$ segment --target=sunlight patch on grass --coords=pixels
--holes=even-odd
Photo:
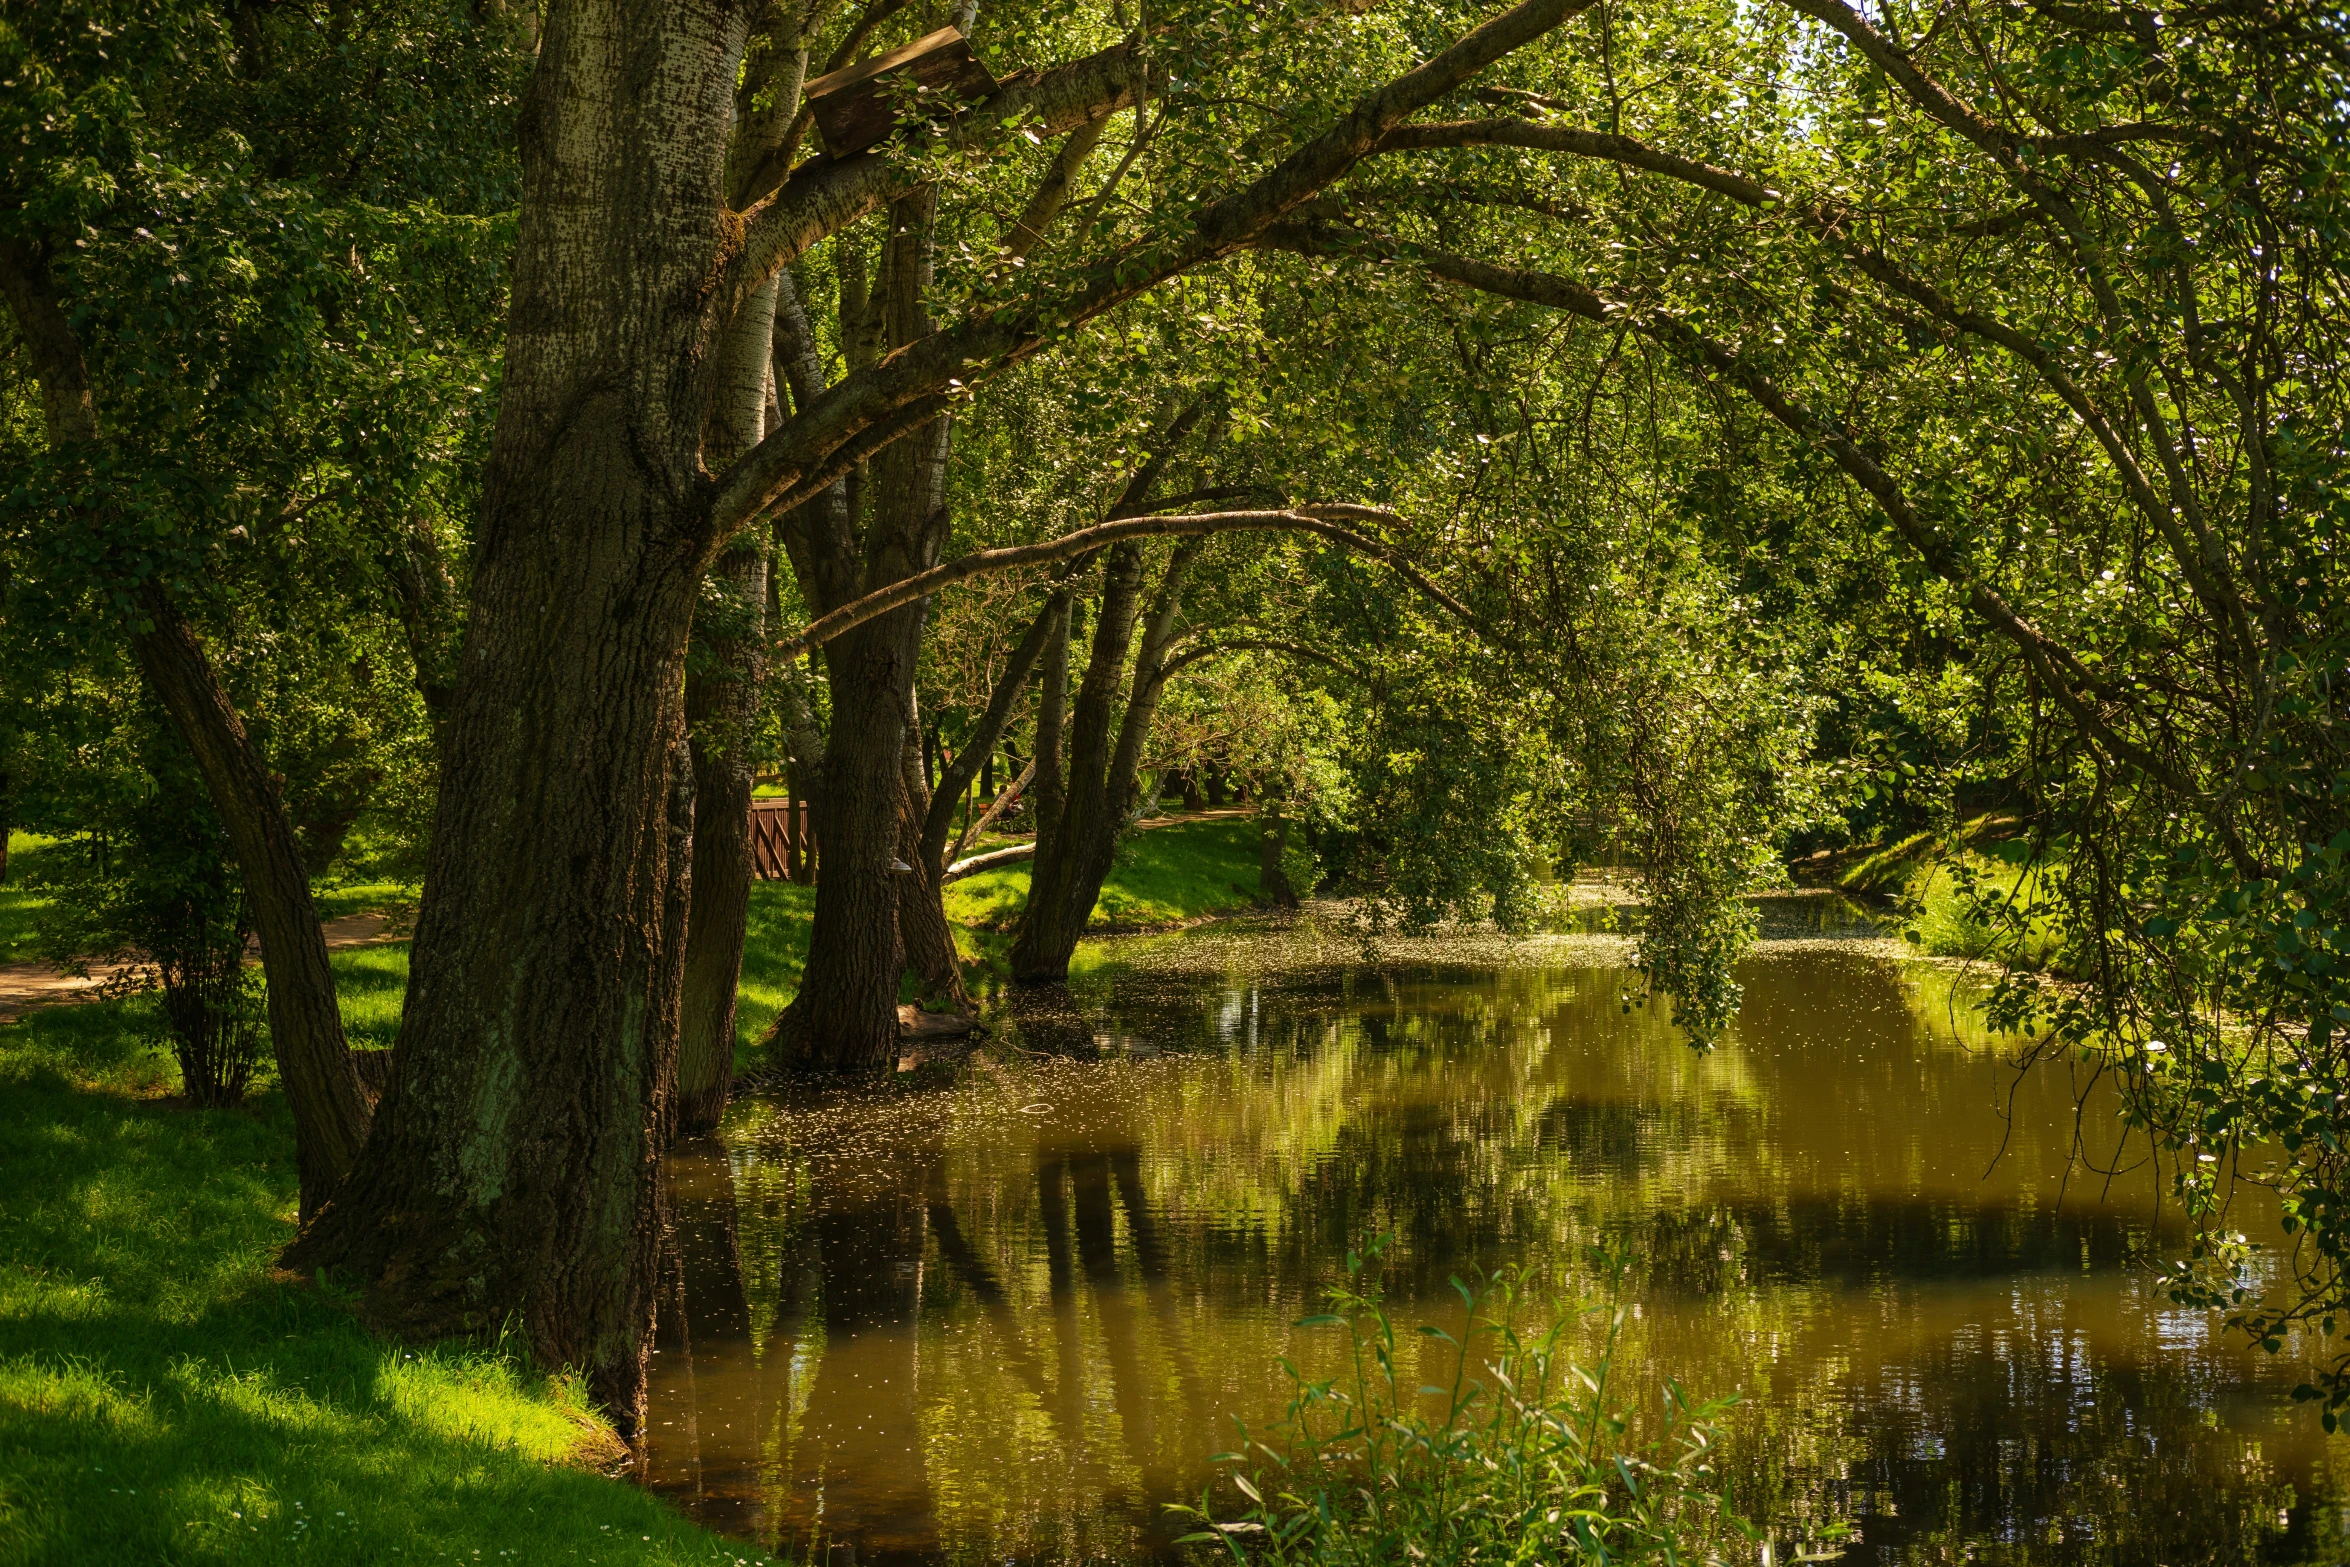
[[[1248,906],[1257,896],[1257,825],[1249,818],[1223,818],[1152,829],[1127,836],[1088,925],[1094,929],[1145,928],[1175,924]],[[1024,863],[978,874],[947,886],[944,900],[949,920],[982,930],[1004,930],[1016,923],[1027,898],[1031,870]]]
[[[461,1560],[578,1563],[736,1563],[756,1554],[696,1529],[636,1488],[555,1464],[596,1431],[576,1384],[540,1376],[495,1345],[396,1346],[370,1336],[326,1291],[279,1281],[270,1264],[291,1233],[295,1190],[291,1129],[280,1097],[264,1091],[243,1111],[196,1111],[169,1097],[177,1075],[148,1037],[152,996],[41,1011],[0,1031],[0,1560],[79,1567],[130,1562],[295,1564]],[[336,953],[339,978],[405,979],[404,948]]]

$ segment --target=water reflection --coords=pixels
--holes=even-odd
[[[1839,1539],[1849,1562],[2312,1562],[2341,1560],[2346,1530],[2337,1456],[2282,1396],[2305,1368],[2245,1355],[2166,1303],[2139,1262],[2178,1239],[2147,1171],[2114,1166],[2111,1103],[2055,1074],[2016,1082],[1968,1028],[1945,972],[1902,962],[1812,905],[1794,905],[1746,972],[1747,1006],[1732,1037],[1701,1058],[1629,995],[1617,948],[1579,936],[1529,950],[1406,944],[1375,965],[1329,933],[1230,928],[1126,946],[1126,965],[1081,983],[1041,1044],[1006,1036],[942,1089],[746,1105],[718,1143],[680,1153],[677,1177],[687,1323],[657,1359],[652,1478],[718,1528],[787,1547],[817,1536],[859,1561],[1136,1559],[1166,1550],[1162,1502],[1197,1495],[1237,1416],[1260,1421],[1286,1396],[1277,1356],[1317,1373],[1335,1348],[1327,1332],[1290,1326],[1317,1307],[1346,1247],[1377,1231],[1398,1236],[1387,1287],[1415,1320],[1443,1319],[1450,1273],[1515,1260],[1550,1264],[1569,1287],[1588,1244],[1621,1236],[1638,1251],[1635,1375],[1747,1394],[1728,1441],[1737,1497],[1788,1546]]]

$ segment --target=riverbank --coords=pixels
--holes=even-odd
[[[0,1030],[0,1561],[54,1563],[500,1561],[730,1563],[752,1559],[630,1484],[598,1472],[619,1455],[575,1383],[538,1375],[495,1346],[400,1347],[367,1334],[331,1293],[274,1274],[273,1257],[292,1233],[297,1192],[290,1118],[268,1072],[244,1110],[192,1110],[177,1098],[177,1069],[160,1040],[154,996],[41,1008]],[[1181,922],[1245,905],[1254,872],[1252,823],[1220,820],[1175,825],[1138,841],[1105,888],[1104,921]],[[755,889],[738,1027],[747,1045],[791,996],[805,958],[814,889],[762,882]],[[332,953],[346,1028],[355,1048],[387,1048],[397,1033],[409,948],[397,940]],[[959,914],[1018,906],[1027,868],[1015,866],[960,885]],[[957,936],[982,970],[1004,947],[1002,933],[965,924]],[[12,945],[39,918],[38,893],[18,884],[9,908]]]
[[[46,1564],[481,1561],[733,1564],[748,1559],[739,1547],[690,1525],[633,1485],[596,1473],[615,1445],[574,1384],[533,1374],[495,1347],[402,1348],[370,1336],[326,1293],[274,1275],[273,1256],[292,1232],[296,1189],[291,1123],[272,1085],[241,1111],[194,1111],[176,1099],[177,1068],[153,1040],[153,997],[49,1008],[0,1029],[0,1561]],[[358,1037],[381,1033],[396,948],[336,953]]]

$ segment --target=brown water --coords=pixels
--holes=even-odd
[[[1622,948],[1606,938],[1390,944],[1376,964],[1330,932],[1250,923],[1110,946],[1111,965],[1074,987],[1086,1059],[1027,1053],[1039,1041],[1068,1048],[1072,1019],[1011,1031],[930,1089],[746,1103],[722,1139],[678,1158],[689,1326],[656,1359],[651,1482],[717,1528],[788,1551],[815,1536],[856,1561],[1127,1561],[1169,1554],[1162,1502],[1199,1496],[1234,1428],[1278,1412],[1289,1390],[1279,1356],[1316,1373],[1337,1347],[1331,1329],[1300,1327],[1366,1235],[1393,1234],[1388,1294],[1409,1322],[1456,1317],[1447,1276],[1506,1263],[1546,1264],[1571,1287],[1591,1243],[1617,1238],[1634,1248],[1636,1319],[1617,1374],[1745,1397],[1726,1425],[1726,1470],[1778,1560],[1840,1548],[1847,1563],[2329,1563],[2350,1559],[2350,1465],[2285,1393],[2307,1368],[2243,1350],[2165,1298],[2149,1270],[2180,1238],[2144,1169],[2106,1181],[2074,1158],[2111,1159],[2112,1101],[2053,1072],[2019,1078],[1973,1028],[1950,973],[1851,934],[1815,901],[1777,909],[1770,940],[1745,967],[1746,1005],[1733,1036],[1700,1057],[1651,1009],[1626,1009]]]

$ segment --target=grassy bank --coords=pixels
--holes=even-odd
[[[599,1440],[576,1387],[529,1373],[493,1349],[399,1349],[367,1334],[331,1299],[271,1277],[270,1258],[290,1233],[296,1192],[290,1125],[277,1094],[264,1090],[244,1112],[192,1112],[173,1101],[177,1068],[150,1040],[155,1002],[147,998],[48,1009],[0,1030],[0,1562],[53,1564],[510,1562],[731,1563],[747,1553],[688,1525],[642,1491],[565,1462]],[[355,1035],[380,1037],[405,973],[405,948],[336,954]]]
[[[1255,899],[1258,881],[1258,845],[1255,819],[1243,817],[1186,822],[1134,833],[1123,843],[1089,925],[1099,931],[1175,925],[1244,907]],[[1030,867],[1021,864],[973,875],[947,887],[944,900],[949,920],[976,931],[1008,931],[1016,921],[1028,894]]]
[[[1965,822],[1948,841],[1924,832],[1879,847],[1858,860],[1837,879],[1845,890],[1895,899],[1905,912],[1908,932],[1921,949],[1933,955],[2012,962],[2024,967],[2062,971],[2064,939],[2053,918],[2052,880],[2063,872],[2060,857],[2035,862],[2032,842],[2014,835],[2019,825],[2011,818],[1988,815]],[[1995,920],[1982,919],[1966,893],[1967,884],[1997,900],[2007,911]]]
[[[267,1078],[247,1110],[198,1112],[176,1102],[177,1069],[159,1041],[154,997],[44,1009],[0,1030],[0,1562],[735,1562],[746,1553],[688,1525],[644,1493],[578,1465],[610,1442],[570,1382],[538,1376],[493,1347],[402,1348],[371,1337],[327,1294],[272,1277],[271,1258],[291,1233],[296,1193],[290,1119]],[[1225,819],[1159,829],[1132,839],[1105,889],[1097,925],[1168,925],[1246,904],[1254,885],[1254,823]],[[753,1041],[797,988],[812,918],[814,889],[766,882],[754,888],[738,1023],[743,1044]],[[346,1025],[355,1046],[391,1044],[409,972],[403,943],[333,954]],[[1026,895],[1021,867],[958,885],[952,907],[967,951],[984,964]],[[337,912],[401,901],[405,888],[333,888]],[[12,905],[26,925],[39,916],[32,893]]]

